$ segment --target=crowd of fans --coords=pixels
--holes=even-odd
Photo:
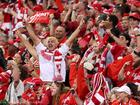
[[[140,105],[140,0],[0,0],[0,105]]]

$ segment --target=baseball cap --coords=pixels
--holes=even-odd
[[[140,20],[140,14],[136,12],[134,12],[130,14],[129,17],[129,18],[133,18],[139,20]]]
[[[119,92],[123,92],[128,94],[131,95],[131,91],[129,87],[125,85],[122,86],[115,91]]]

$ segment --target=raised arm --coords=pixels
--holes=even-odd
[[[31,25],[32,24],[26,23],[26,27],[30,37],[33,41],[35,45],[38,45],[41,41],[35,34],[35,33]]]
[[[71,19],[71,21],[76,21],[77,13],[76,8],[77,4],[74,4],[73,7]]]
[[[124,73],[126,65],[127,67],[130,63],[130,61],[129,61],[125,62],[125,63],[121,69],[118,75],[118,80],[121,81],[125,79],[125,74]]]
[[[67,46],[70,46],[71,44],[78,35],[82,28],[84,23],[85,23],[84,18],[83,20],[83,16],[78,27],[77,28],[67,40],[66,43]]]
[[[67,22],[69,18],[71,13],[72,13],[72,7],[70,6],[69,5],[69,9],[63,21],[64,23]]]
[[[13,16],[16,17],[17,15],[17,13],[11,9],[9,9],[9,13]]]
[[[78,105],[84,105],[84,103],[79,97],[76,91],[74,90],[73,96],[75,100]],[[73,89],[72,88],[72,90],[73,90]]]
[[[111,37],[115,40],[116,43],[122,46],[124,46],[124,42],[123,44],[120,39],[111,33],[110,29],[107,29],[107,33],[109,33]]]
[[[53,22],[54,14],[50,14],[50,36],[53,36],[54,34],[54,26]]]
[[[23,5],[24,7],[28,9],[28,15],[31,16],[35,13],[28,7],[28,6],[25,2],[24,0]]]
[[[43,0],[43,9],[46,10],[47,8],[47,4],[46,0]]]
[[[16,34],[22,41],[24,45],[30,53],[34,58],[38,59],[38,57],[36,51],[30,43],[22,36],[20,31],[18,30],[17,29]]]

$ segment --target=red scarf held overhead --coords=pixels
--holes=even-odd
[[[61,52],[60,53],[58,49],[52,52],[48,52],[49,51],[43,50],[41,51],[41,54],[43,57],[44,58],[49,61],[51,60],[51,55],[50,54],[52,54],[54,60],[54,63],[56,68],[55,70],[55,74],[53,79],[54,81],[62,81],[63,79],[61,75],[61,63],[62,63],[62,53]],[[47,54],[47,53],[50,53],[50,54]],[[47,53],[46,52],[47,52]]]
[[[94,105],[105,104],[106,105],[108,103],[107,100],[107,94],[110,92],[108,84],[105,78],[102,74],[103,73],[96,73],[93,77],[92,84],[94,88],[92,91],[92,92],[89,93],[86,97],[85,104],[87,105],[96,104]]]

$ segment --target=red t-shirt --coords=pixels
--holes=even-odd
[[[137,83],[135,82],[140,83],[140,67],[135,70],[134,71],[133,76],[132,74],[133,77],[132,82]]]
[[[126,48],[117,44],[114,44],[111,50],[112,55],[113,53],[114,60],[118,60],[116,59],[120,56],[123,56],[125,52],[125,50]]]
[[[125,63],[126,62],[130,61],[130,65],[129,65],[126,67],[124,73],[125,71],[125,75],[130,75],[131,74],[133,69],[132,68],[133,58],[131,54],[128,55],[124,57],[124,58],[120,60],[116,60],[112,63],[108,65],[106,73],[108,77],[112,79],[115,85],[120,85],[118,86],[122,85],[126,80],[127,81],[125,78],[124,82],[122,80],[121,83],[118,79],[118,75],[122,67]]]

